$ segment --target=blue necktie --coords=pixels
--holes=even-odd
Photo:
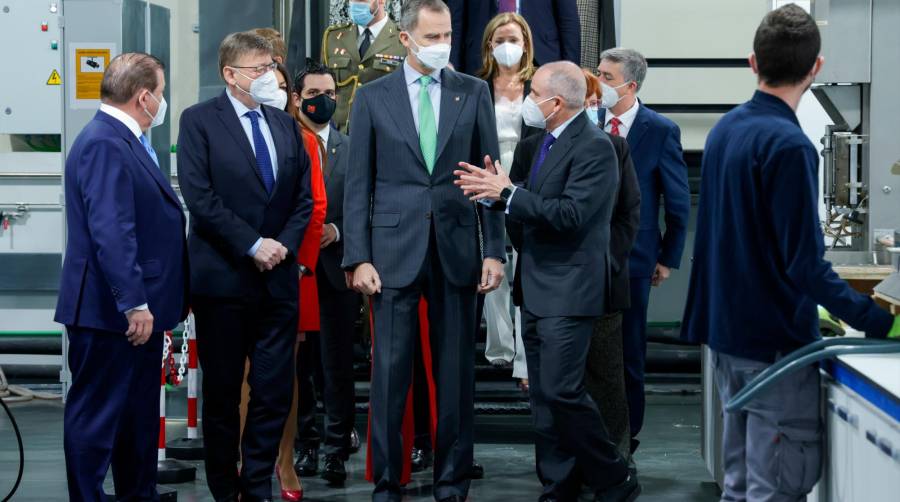
[[[149,139],[144,135],[140,135],[140,141],[150,157],[159,169],[159,163],[157,155],[155,151],[151,145]]]
[[[537,159],[532,168],[528,186],[534,186],[538,174],[550,150],[556,139],[551,133],[547,133],[545,137]]]
[[[253,138],[257,168],[268,193],[271,193],[274,185],[274,176],[272,163],[267,144],[266,143],[259,124],[259,117],[257,111],[250,111],[245,114],[251,121]]]

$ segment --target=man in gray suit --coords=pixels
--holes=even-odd
[[[582,481],[596,491],[596,501],[633,501],[641,490],[611,440],[597,407],[584,387],[586,362],[594,321],[605,313],[612,262],[610,254],[610,224],[619,182],[618,160],[610,140],[584,113],[585,80],[582,71],[570,62],[544,64],[533,77],[531,91],[522,108],[526,125],[543,128],[547,132],[523,140],[517,147],[511,171],[528,171],[527,179],[514,185],[499,164],[485,158],[485,170],[462,162],[457,184],[473,199],[493,201],[492,209],[504,209],[512,242],[519,252],[513,297],[523,312],[523,339],[526,349],[532,410],[536,432],[537,473],[545,489],[540,501],[575,500]]]
[[[453,170],[459,161],[478,162],[485,154],[496,157],[499,151],[491,99],[485,82],[447,69],[451,37],[451,16],[442,0],[410,0],[403,5],[400,40],[409,52],[402,69],[361,88],[354,99],[351,121],[350,160],[345,187],[344,268],[354,289],[371,296],[374,319],[371,400],[371,439],[375,488],[373,500],[401,500],[400,478],[403,462],[401,424],[412,373],[413,341],[418,334],[417,305],[423,293],[427,301],[437,394],[438,420],[435,444],[434,494],[437,501],[465,501],[473,451],[474,346],[476,293],[495,290],[503,278],[504,235],[502,215],[468,200],[453,184]]]

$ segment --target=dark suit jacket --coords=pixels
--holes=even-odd
[[[283,111],[267,106],[261,107],[275,142],[278,167],[275,185],[271,195],[267,193],[257,167],[253,151],[233,106],[224,91],[221,95],[186,109],[181,115],[178,154],[178,177],[183,197],[191,214],[188,244],[191,260],[192,293],[200,295],[218,297],[263,297],[267,294],[275,298],[298,300],[298,290],[296,254],[311,216],[310,163],[301,142],[297,122]],[[275,239],[289,249],[289,256],[272,270],[260,274],[248,253],[259,237]]]
[[[684,161],[680,138],[680,130],[674,122],[641,104],[627,137],[639,183],[641,195],[640,228],[630,259],[630,277],[639,278],[652,277],[656,263],[675,269],[679,267],[686,238],[690,208],[690,192],[687,179],[687,168]],[[659,224],[660,195],[664,200],[666,233],[662,236]],[[605,112],[600,117],[601,123],[605,123]]]
[[[129,325],[123,312],[146,303],[154,317],[154,332],[173,329],[187,314],[187,253],[184,234],[185,222],[181,204],[172,188],[139,141],[125,125],[106,113],[98,112],[78,135],[66,160],[65,177],[67,241],[65,261],[62,270],[55,321],[65,325],[124,333]]]
[[[532,186],[528,174],[544,139],[542,135],[532,136],[519,143],[511,173],[526,173],[525,180],[513,196],[508,211],[507,222],[511,240],[519,252],[514,288],[514,302],[538,317],[574,317],[603,315],[608,310],[606,297],[608,293],[612,260],[609,253],[611,235],[610,226],[619,180],[616,153],[608,137],[582,113],[565,129],[548,154]]]
[[[541,134],[544,132],[542,129],[536,128],[526,125],[523,118],[521,125],[521,129],[520,138],[523,139],[536,134]],[[487,82],[492,102],[495,102],[495,97],[493,83],[490,79],[485,81]],[[531,86],[531,80],[524,82],[523,96],[526,97],[530,94]]]
[[[580,65],[581,49],[580,20],[578,14],[576,0],[521,0],[520,12],[531,28],[535,52],[534,56],[535,62],[539,65],[560,60],[567,60]],[[498,0],[445,0],[451,11],[453,34],[451,62],[457,70],[474,75],[482,66],[481,44],[487,24],[498,12]]]
[[[437,248],[445,275],[451,283],[459,287],[473,286],[479,283],[482,255],[479,245],[479,227],[483,235],[483,256],[501,259],[505,255],[502,213],[486,210],[482,205],[472,203],[454,183],[453,172],[461,160],[480,166],[485,154],[497,158],[499,151],[493,108],[486,84],[481,80],[446,69],[442,71],[441,86],[442,90],[435,166],[430,176],[426,169],[411,109],[403,68],[361,88],[355,98],[351,115],[350,163],[347,174],[344,201],[344,269],[350,269],[363,262],[372,262],[379,273],[384,288],[401,288],[410,285],[421,271],[429,248],[429,234],[434,227]]]
[[[325,164],[324,175],[328,203],[325,224],[334,224],[341,235],[341,240],[330,245],[320,251],[318,265],[320,273],[324,273],[333,286],[340,291],[347,291],[344,271],[341,266],[343,257],[344,237],[343,206],[345,181],[349,159],[349,137],[332,126],[326,147],[327,151],[327,160]]]

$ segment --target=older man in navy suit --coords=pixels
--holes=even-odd
[[[156,483],[160,367],[164,331],[172,329],[186,316],[187,260],[184,217],[179,199],[159,169],[157,157],[144,132],[163,121],[165,112],[163,63],[149,54],[125,53],[111,61],[101,81],[101,109],[76,138],[65,165],[66,222],[68,239],[55,320],[66,326],[69,342],[69,361],[72,379],[65,410],[64,441],[70,501],[104,501],[103,482],[111,463],[117,500],[157,500]]]
[[[602,102],[607,111],[601,118],[601,126],[611,135],[625,137],[629,145],[641,192],[640,225],[629,262],[631,305],[624,313],[623,324],[624,362],[633,452],[639,443],[636,438],[642,427],[645,406],[644,385],[647,309],[651,286],[658,286],[668,278],[672,269],[679,268],[686,237],[690,206],[690,198],[686,166],[683,159],[679,128],[675,123],[644,106],[636,97],[648,70],[646,60],[639,52],[628,49],[610,49],[603,52],[598,70],[603,90]],[[665,233],[660,233],[659,222],[660,196],[664,199]]]

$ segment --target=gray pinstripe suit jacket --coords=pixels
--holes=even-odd
[[[344,199],[344,269],[351,269],[360,263],[371,262],[379,273],[383,286],[389,288],[403,288],[412,283],[421,271],[428,252],[438,252],[443,271],[449,282],[459,287],[474,286],[479,282],[482,257],[479,247],[479,224],[483,233],[484,256],[501,259],[505,256],[503,214],[472,203],[454,183],[453,172],[460,160],[482,166],[484,155],[500,158],[493,107],[487,86],[484,81],[444,68],[441,80],[442,85],[436,163],[431,176],[427,172],[412,114],[404,73],[397,71],[359,89],[355,97],[351,117],[350,157],[346,179]],[[429,237],[433,225],[437,250],[429,250]]]

